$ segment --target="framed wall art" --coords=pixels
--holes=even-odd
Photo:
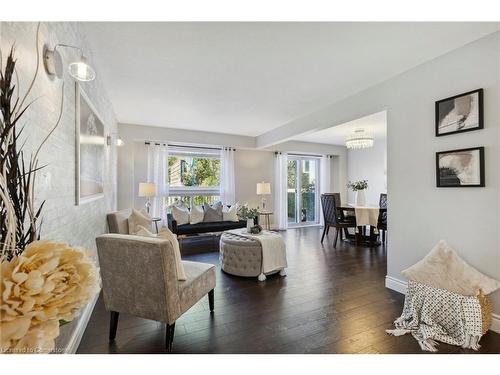
[[[437,101],[435,104],[435,130],[436,136],[442,136],[481,129],[484,127],[483,112],[483,88],[472,91]]]
[[[95,110],[90,101],[77,83],[76,86],[76,180],[76,206],[91,200],[98,199],[104,196],[104,163],[106,139],[103,122]]]
[[[476,147],[472,148],[436,152],[436,175],[437,187],[485,187],[484,147]]]

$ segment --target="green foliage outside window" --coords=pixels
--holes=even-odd
[[[169,184],[172,186],[183,186],[206,187],[218,187],[220,183],[220,160],[216,158],[204,158],[185,156],[170,156],[168,160],[169,170]]]

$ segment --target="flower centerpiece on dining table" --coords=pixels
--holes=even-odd
[[[366,204],[366,198],[364,192],[368,187],[368,181],[366,180],[359,180],[354,182],[350,181],[348,182],[347,187],[353,190],[356,194],[355,202],[356,206],[365,206]]]
[[[54,352],[56,339],[59,335],[59,327],[77,316],[81,309],[100,291],[100,276],[95,262],[87,251],[61,242],[39,240],[41,236],[40,227],[44,202],[35,200],[35,181],[37,173],[42,167],[38,164],[38,155],[43,145],[58,126],[63,112],[62,99],[58,120],[38,147],[28,158],[25,154],[23,148],[25,141],[19,137],[27,125],[18,126],[25,121],[24,116],[31,102],[27,100],[36,80],[38,68],[27,90],[22,96],[16,86],[16,61],[12,47],[4,62],[0,59],[0,275],[0,353],[45,353]],[[38,26],[36,41],[37,67],[40,62],[40,52],[38,46]],[[64,93],[64,83],[60,90]],[[23,134],[29,133],[26,129]]]

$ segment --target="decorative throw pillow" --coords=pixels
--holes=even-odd
[[[166,227],[162,227],[158,235],[160,237],[169,240],[172,244],[176,266],[177,276],[179,281],[183,281],[188,280],[184,270],[181,258],[179,242],[175,234],[174,234]]]
[[[237,222],[239,221],[238,214],[239,204],[237,203],[230,207],[226,207],[223,211],[223,221],[228,221]]]
[[[128,219],[129,230],[129,234],[136,234],[139,229],[140,226],[151,229],[152,222],[151,218],[146,215],[148,214],[145,214],[133,208],[131,214]]]
[[[171,207],[173,217],[176,222],[177,220],[177,225],[181,225],[188,224],[190,219],[189,218],[189,210],[187,207],[183,206],[175,206],[175,205]]]
[[[192,207],[190,213],[190,224],[196,224],[204,221],[204,211],[203,206],[199,205],[196,205]]]
[[[165,227],[161,228],[160,233],[158,234],[153,233],[146,228],[139,225],[136,235],[141,236],[147,237],[160,238],[168,240],[171,242],[173,249],[176,269],[177,273],[177,277],[179,281],[185,281],[187,278],[182,264],[179,245],[178,241],[176,237],[169,229]]]
[[[157,237],[158,235],[152,232],[143,226],[142,225],[138,225],[137,228],[135,235],[139,236],[150,237]]]
[[[475,296],[480,289],[485,294],[489,294],[500,288],[500,282],[483,274],[465,262],[445,241],[441,240],[423,259],[407,269],[403,270],[402,274],[409,279],[424,284],[443,289],[463,295],[471,296]]]
[[[204,205],[204,222],[213,222],[222,221],[223,219],[222,208],[222,204],[221,202],[217,202],[211,206],[209,205]]]

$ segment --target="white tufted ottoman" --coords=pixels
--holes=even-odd
[[[260,243],[256,240],[249,238],[240,236],[230,233],[225,232],[221,235],[220,242],[220,252],[219,256],[222,270],[229,274],[246,277],[258,277],[261,282],[266,279],[265,275],[261,274],[262,266],[262,248]]]

